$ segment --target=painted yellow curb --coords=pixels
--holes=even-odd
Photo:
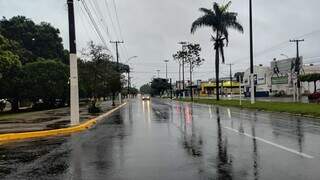
[[[80,132],[90,128],[96,124],[97,122],[110,115],[121,108],[127,104],[125,103],[124,103],[119,106],[118,107],[111,110],[104,114],[93,119],[91,119],[79,125],[66,128],[57,129],[31,132],[17,133],[1,134],[0,137],[0,145],[6,142],[8,142],[26,139],[37,138],[52,136],[63,135],[72,134],[70,133]]]

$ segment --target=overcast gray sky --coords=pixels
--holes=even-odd
[[[195,79],[206,80],[214,76],[213,53],[212,42],[210,42],[210,29],[201,29],[193,35],[189,34],[191,23],[202,14],[197,10],[201,7],[211,8],[213,1],[208,0],[103,0],[84,0],[88,5],[103,34],[104,38],[107,42],[118,39],[125,41],[125,45],[121,45],[120,50],[121,62],[125,62],[127,58],[135,55],[140,57],[130,62],[133,69],[133,83],[138,87],[151,79],[156,73],[157,69],[161,70],[160,76],[165,77],[165,68],[164,59],[169,59],[169,75],[175,81],[178,77],[178,65],[172,59],[172,54],[180,48],[179,41],[187,41],[200,44],[203,50],[201,54],[206,61],[201,67],[195,70]],[[305,42],[301,43],[301,53],[304,57],[306,62],[320,62],[320,47],[320,15],[319,11],[320,0],[312,0],[304,1],[298,0],[253,0],[253,7],[255,64],[269,65],[273,58],[282,59],[281,53],[291,56],[295,56],[295,45],[288,42],[290,38],[304,38]],[[0,15],[9,18],[16,15],[23,15],[37,22],[46,21],[59,28],[64,41],[64,46],[68,49],[67,7],[66,0],[0,0]],[[238,12],[240,21],[243,25],[245,30],[244,34],[232,31],[230,35],[230,43],[226,50],[226,63],[234,63],[234,71],[243,71],[248,68],[249,60],[248,11],[248,0],[234,0],[230,10]],[[95,33],[82,4],[75,0],[78,51],[85,48],[88,41],[92,40],[100,45],[101,42]],[[228,69],[226,65],[222,65],[222,76],[228,76]],[[114,1],[116,6],[121,29],[120,33],[115,12]],[[108,47],[114,52],[114,45],[107,43]],[[215,2],[226,3],[226,0],[218,0]]]

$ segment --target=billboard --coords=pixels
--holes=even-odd
[[[288,84],[289,80],[288,76],[282,76],[278,77],[271,77],[271,79],[272,85],[283,84]]]
[[[291,73],[295,66],[296,58],[288,58],[290,59],[286,59],[277,61],[272,61],[271,63],[271,67],[273,74],[273,76],[284,76],[288,74],[289,73]],[[302,67],[303,63],[303,59],[301,56],[300,58],[300,70]]]

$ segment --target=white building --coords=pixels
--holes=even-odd
[[[256,88],[256,96],[259,97],[267,97],[270,95],[271,89],[271,78],[272,72],[270,67],[266,67],[262,65],[258,65],[260,66],[254,66],[254,73],[256,76],[255,80]],[[243,79],[244,92],[247,97],[251,96],[250,95],[251,84],[250,75],[250,68],[249,68],[245,71]]]
[[[271,95],[279,94],[288,95],[294,95],[294,88],[293,83],[296,79],[296,75],[292,72],[296,58],[290,58],[286,59],[277,61],[272,61],[270,67],[266,67],[261,65],[259,66],[254,66],[254,74],[256,75],[255,79],[256,89],[256,97],[263,97]],[[320,73],[320,65],[303,65],[302,67],[303,61],[301,56],[301,68],[300,75],[309,74]],[[250,87],[251,89],[250,80],[250,67],[245,72],[243,82],[245,95],[250,97]],[[314,84],[306,82],[301,82],[301,93],[306,94],[313,93],[314,89]],[[320,88],[320,82],[318,81],[316,86]]]

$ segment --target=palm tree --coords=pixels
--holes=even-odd
[[[243,33],[243,29],[242,25],[238,22],[237,17],[237,13],[233,12],[229,12],[228,10],[231,4],[231,1],[224,5],[220,5],[214,1],[213,5],[213,9],[202,8],[198,9],[205,14],[200,17],[192,23],[191,31],[192,35],[198,28],[203,27],[210,27],[216,35],[215,36],[211,35],[212,41],[214,41],[215,57],[216,80],[216,97],[218,101],[219,99],[219,57],[221,52],[222,63],[225,63],[224,52],[225,41],[227,47],[229,40],[229,34],[228,30],[233,29],[242,33]]]

